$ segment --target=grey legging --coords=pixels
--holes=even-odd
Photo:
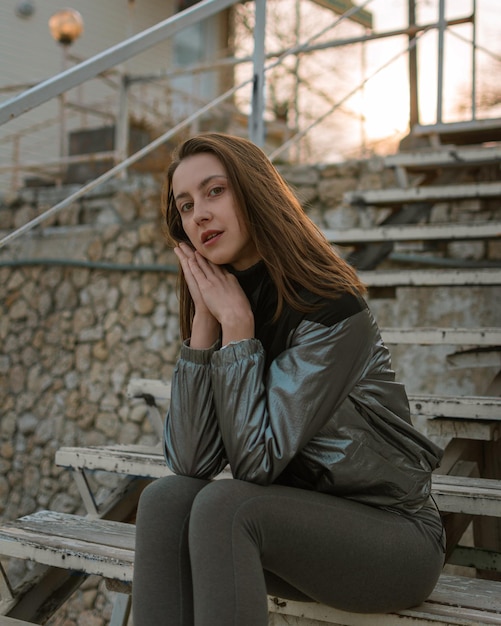
[[[237,480],[208,481],[180,476],[170,476],[155,481],[143,492],[138,509],[133,601],[134,626],[267,626],[267,593],[288,599],[315,600],[344,610],[362,612],[388,612],[418,605],[432,592],[443,565],[443,540],[440,518],[432,503],[415,516],[401,515],[330,495],[277,485],[265,487]]]

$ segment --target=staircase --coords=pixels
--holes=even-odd
[[[397,366],[405,371],[409,384],[411,412],[416,423],[447,448],[443,462],[433,480],[433,490],[448,529],[448,568],[468,566],[468,576],[443,576],[432,597],[420,608],[392,616],[343,615],[326,607],[282,602],[270,598],[270,624],[380,626],[401,624],[501,624],[501,493],[501,304],[500,197],[501,119],[414,127],[397,154],[386,157],[384,164],[394,170],[394,183],[390,188],[356,190],[345,195],[345,202],[376,219],[373,227],[325,231],[330,241],[350,249],[347,257],[359,270],[369,289],[369,298]],[[158,448],[103,446],[114,436],[110,405],[124,430],[141,422],[136,410],[131,425],[119,385],[122,369],[111,382],[100,365],[121,341],[132,346],[137,372],[161,369],[157,361],[172,359],[176,346],[171,327],[169,352],[156,338],[157,326],[148,336],[135,318],[147,317],[161,264],[163,296],[159,309],[168,302],[169,262],[150,229],[153,201],[132,188],[100,214],[106,233],[102,240],[94,240],[85,252],[94,264],[75,271],[76,265],[66,264],[67,281],[58,283],[58,268],[19,266],[19,270],[0,268],[0,281],[9,293],[7,307],[16,314],[1,318],[0,335],[7,347],[0,374],[8,370],[16,397],[2,416],[3,454],[10,483],[25,470],[21,488],[34,494],[32,508],[9,515],[0,529],[0,559],[10,556],[37,563],[37,574],[21,589],[12,589],[0,564],[0,626],[43,623],[90,573],[130,583],[133,560],[133,528],[130,523],[141,490],[150,479],[164,474],[166,468]],[[232,0],[207,0],[43,83],[0,106],[0,124],[116,67],[184,28],[230,7]],[[35,249],[38,239],[58,234],[71,249],[70,224],[92,231],[94,208],[102,203],[103,183],[135,166],[145,172],[176,131],[166,127],[153,143],[126,159],[129,118],[125,96],[116,120],[113,151],[99,153],[98,157],[118,158],[118,165],[52,207],[51,216],[59,215],[58,229],[30,233]],[[264,27],[262,1],[256,9],[256,52],[253,62],[255,98],[252,104],[251,138],[260,144],[264,81],[262,45],[258,38]],[[37,475],[59,477],[63,489],[74,492],[87,516],[58,514]],[[105,475],[122,480],[105,507],[98,506],[91,489]],[[487,294],[488,315],[462,315],[462,294]],[[130,609],[130,598],[117,594],[110,626],[125,625]],[[85,432],[98,401],[104,406],[96,439],[91,446]],[[37,457],[36,437],[59,445],[54,461]],[[84,151],[79,145],[68,159],[75,181],[87,180],[88,174],[77,171]],[[79,310],[70,301],[79,297],[98,306],[96,320],[89,322],[92,312]],[[54,345],[60,350],[60,364],[44,374],[31,365],[54,361]],[[420,385],[419,369],[433,365],[437,380]],[[39,403],[32,402],[22,385],[25,376],[31,388],[43,387]],[[457,315],[442,315],[440,305],[446,298],[455,299]],[[185,123],[203,124],[216,100],[207,106]],[[137,307],[118,306],[121,283]],[[9,229],[36,216],[24,195],[24,220],[8,224]],[[55,381],[59,384],[51,412],[45,409],[53,398],[43,392]],[[77,366],[66,373],[69,353],[78,351]],[[120,333],[114,315],[130,330],[128,338]],[[59,260],[72,255],[55,242]],[[347,8],[353,3],[330,1],[318,3]],[[142,264],[144,281],[130,278]],[[23,453],[11,463],[14,443]],[[230,100],[230,91],[217,97],[220,104]],[[153,260],[158,264],[147,276],[145,267]],[[399,311],[403,301],[407,308],[404,324]],[[15,350],[15,338],[23,336],[22,346]],[[78,384],[86,393],[76,402]],[[23,515],[45,505],[49,510]],[[122,277],[108,281],[108,271]],[[87,350],[95,357],[91,370]],[[34,405],[38,426],[29,411]],[[80,380],[79,372],[86,372],[87,380]],[[127,94],[124,79],[120,96]],[[14,368],[8,359],[17,354]],[[65,334],[72,323],[73,336]],[[21,248],[14,248],[14,262]]]
[[[384,158],[385,166],[394,169],[395,186],[383,189],[356,190],[345,194],[345,201],[363,211],[369,209],[386,215],[375,227],[326,232],[329,240],[339,245],[351,245],[353,250],[347,257],[362,273],[370,289],[408,286],[436,288],[436,299],[442,298],[440,287],[481,287],[490,290],[494,307],[492,318],[497,329],[501,323],[501,307],[496,306],[500,294],[501,268],[501,119],[415,127],[402,144],[402,151]],[[486,381],[483,391],[486,395],[500,395],[501,350],[497,330],[486,328],[484,336],[468,337],[468,328],[433,329],[437,322],[430,318],[428,330],[400,329],[393,342],[471,346],[469,350],[448,357],[449,364],[458,367],[498,367],[494,379]]]
[[[405,345],[442,346],[446,349],[455,346],[455,351],[446,355],[442,367],[461,371],[462,379],[475,379],[478,391],[476,396],[468,399],[463,392],[456,395],[459,408],[470,402],[469,409],[455,414],[449,409],[439,410],[439,400],[431,403],[425,427],[429,435],[438,439],[446,449],[441,473],[466,475],[470,471],[483,478],[501,478],[501,410],[498,402],[501,391],[501,348],[499,330],[501,323],[501,259],[500,246],[501,226],[501,119],[416,128],[404,141],[400,153],[385,157],[385,165],[394,169],[395,184],[392,188],[359,190],[345,194],[345,201],[363,211],[369,209],[386,214],[375,228],[326,232],[332,242],[353,247],[349,258],[361,271],[369,287],[369,293],[375,295],[377,289],[397,290],[403,286],[414,287],[406,295],[414,298],[418,307],[419,293],[433,288],[433,296],[429,296],[425,327],[386,329],[385,342],[394,344],[395,355],[405,356]],[[490,290],[492,328],[483,328],[480,320],[475,328],[454,326],[437,328],[440,299],[456,290],[462,294],[461,289]],[[482,517],[473,524],[474,545],[501,552],[501,521]],[[458,542],[472,519],[467,516],[462,519],[446,519],[449,536]],[[476,561],[464,555],[470,550],[459,547],[450,562],[463,565]],[[482,408],[493,402],[492,420],[482,413]],[[498,570],[492,577],[500,579],[498,554]],[[413,364],[408,365],[407,374],[412,373]],[[478,554],[477,567],[483,562]]]
[[[397,360],[416,347],[454,351],[444,356],[441,368],[462,368],[477,380],[476,393],[430,393],[430,389],[410,390],[411,412],[416,422],[447,448],[442,465],[434,477],[433,490],[449,533],[448,569],[467,565],[480,578],[471,594],[464,588],[466,577],[443,578],[430,604],[411,616],[415,624],[436,623],[448,619],[446,623],[463,624],[463,610],[454,608],[470,595],[482,601],[468,605],[478,624],[497,622],[501,606],[487,600],[494,592],[482,578],[499,579],[501,555],[501,417],[500,382],[501,308],[495,308],[495,294],[500,291],[501,267],[495,256],[501,229],[497,205],[501,196],[499,170],[500,148],[494,141],[484,145],[437,143],[435,129],[429,129],[428,145],[423,145],[424,129],[420,129],[420,146],[386,157],[385,164],[394,169],[394,188],[358,190],[346,194],[345,201],[384,216],[376,227],[325,231],[332,243],[351,246],[351,257],[368,285],[370,305],[377,309],[380,294],[417,299],[423,291],[438,301],[443,293],[468,289],[489,290],[493,305],[491,326],[482,325],[482,320],[464,326],[439,324],[427,306],[420,325],[399,324],[397,314],[390,325],[381,321],[383,340],[390,346]],[[71,570],[104,575],[112,580],[130,582],[133,552],[130,527],[113,526],[130,517],[144,482],[167,472],[159,448],[88,447],[64,447],[58,450],[55,462],[73,473],[89,516],[85,518],[43,512],[6,524],[0,530],[0,554],[33,560],[48,567],[30,592],[17,597],[0,571],[0,613],[34,622],[50,603],[54,604],[82,582],[70,574]],[[362,617],[339,614],[324,608],[312,607],[300,618],[301,605],[276,605],[270,600],[270,623],[281,623],[282,618],[300,626],[308,626],[321,614],[323,623],[367,624]],[[88,477],[94,472],[141,477],[141,481],[126,479],[103,514],[90,490]],[[124,624],[131,603],[119,594],[114,613],[117,624]],[[476,259],[466,259],[457,254],[457,243],[475,243]],[[496,375],[479,383],[475,370],[487,367]],[[85,550],[80,549],[79,536],[87,542]],[[155,383],[152,395],[163,397]],[[117,545],[109,543],[109,537],[117,535]]]

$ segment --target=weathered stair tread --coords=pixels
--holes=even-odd
[[[443,142],[461,145],[468,144],[480,144],[484,142],[501,141],[501,118],[485,118],[483,119],[478,119],[455,122],[443,122],[429,125],[417,124],[412,127],[411,135],[415,137],[425,137],[434,136],[439,137],[441,142]]]
[[[497,517],[501,517],[501,480],[436,474],[432,475],[432,485],[433,495],[441,512],[464,513]]]
[[[113,445],[109,446],[69,447],[60,448],[56,453],[56,464],[60,466],[78,470],[83,469],[107,471],[137,476],[156,478],[167,475],[172,472],[167,468],[161,447],[152,448],[148,446],[130,445]]]
[[[491,624],[501,624],[501,583],[470,578],[442,575],[435,589],[427,601],[418,607],[402,611],[396,614],[366,614],[348,613],[319,604],[282,601],[276,602],[273,598],[269,598],[269,607],[271,612],[291,616],[302,617],[332,624],[342,624],[348,626],[390,626],[426,624],[442,624],[452,626],[477,626]]]
[[[427,624],[442,624],[450,626],[481,626],[491,624],[501,624],[501,617],[499,604],[501,591],[500,584],[482,580],[468,579],[466,584],[457,577],[443,575],[439,581],[436,588],[427,601],[418,607],[402,611],[396,614],[366,614],[348,613],[319,604],[282,601],[276,602],[273,598],[269,598],[269,606],[270,612],[291,616],[307,618],[336,625],[341,624],[347,626],[393,626]],[[284,623],[297,623],[288,621]]]
[[[449,441],[456,439],[487,442],[488,441],[497,441],[501,436],[501,422],[497,421],[492,421],[472,419],[463,419],[435,418],[428,421],[427,426],[427,432],[430,437],[437,437],[444,438]]]
[[[461,419],[501,420],[501,398],[496,396],[449,396],[414,394],[409,394],[409,401],[412,415],[421,415],[431,417],[441,417]]]
[[[450,223],[444,224],[404,225],[385,226],[381,225],[368,228],[328,229],[322,231],[330,243],[338,244],[361,243],[389,241],[404,241],[459,240],[497,238],[501,236],[501,221],[491,221],[483,223],[457,224]]]
[[[7,556],[32,560],[42,564],[127,581],[131,581],[134,556],[135,526],[107,520],[91,519],[78,516],[48,511],[40,511],[36,513],[5,524],[0,530],[0,554]]]
[[[127,387],[127,394],[128,398],[141,397],[145,395],[152,395],[157,401],[170,400],[171,388],[171,382],[167,380],[166,381],[154,379],[131,379]]]
[[[36,560],[45,564],[87,573],[100,575],[130,583],[133,576],[134,542],[134,526],[117,522],[83,518],[79,516],[45,511],[41,511],[5,525],[0,531],[0,554]],[[314,603],[301,603],[285,601],[276,602],[270,598],[270,610],[275,613],[321,620],[336,624],[375,626],[390,626],[403,623],[437,623],[465,625],[484,624],[501,624],[501,583],[480,579],[442,575],[429,600],[419,607],[388,615],[365,615],[346,613]]]
[[[418,150],[407,152],[401,152],[384,157],[384,164],[388,167],[423,168],[433,168],[445,166],[463,166],[493,163],[501,161],[501,147],[496,145],[494,146],[482,146],[460,147],[452,145],[435,148],[425,148]]]
[[[415,287],[440,286],[484,286],[501,284],[501,269],[494,268],[472,270],[464,269],[453,269],[447,270],[443,269],[423,270],[385,270],[363,271],[359,272],[361,280],[369,287],[398,287],[411,286]]]
[[[501,182],[480,182],[457,185],[423,186],[404,188],[391,188],[376,190],[359,190],[346,192],[344,196],[345,201],[352,204],[385,205],[394,205],[421,202],[435,202],[453,200],[462,200],[478,198],[484,198],[501,197]]]
[[[433,345],[437,344],[446,345],[501,346],[501,328],[495,327],[490,328],[486,327],[482,328],[449,328],[445,327],[439,328],[435,327],[431,328],[423,327],[408,328],[384,327],[380,329],[385,343],[396,344]]]

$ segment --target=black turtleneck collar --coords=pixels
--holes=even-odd
[[[329,299],[316,295],[304,288],[299,291],[306,303],[312,305],[311,311],[302,312],[292,307],[285,301],[278,320],[273,321],[276,310],[278,297],[277,291],[265,264],[262,260],[244,271],[238,271],[226,265],[226,270],[235,275],[249,301],[254,315],[255,327],[255,337],[261,341],[266,353],[266,369],[281,352],[286,349],[291,332],[296,329],[303,319],[326,327],[330,327],[359,312],[366,306],[362,298],[346,293]]]
[[[236,270],[230,266],[226,266],[226,269],[237,278],[244,292],[250,301],[255,301],[255,297],[265,281],[269,280],[269,275],[264,261],[261,260],[252,266],[244,270]]]
[[[229,272],[235,275],[249,301],[254,315],[255,327],[255,337],[261,341],[266,353],[265,369],[267,370],[274,358],[285,349],[286,336],[282,333],[277,333],[276,324],[272,322],[277,307],[277,292],[263,260],[257,263],[244,271],[239,271],[227,266]]]

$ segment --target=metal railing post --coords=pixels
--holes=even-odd
[[[476,119],[476,58],[477,46],[476,35],[477,31],[476,24],[476,0],[473,0],[472,9],[472,31],[473,29],[472,38],[472,78],[471,101],[471,110],[472,120]]]
[[[262,148],[264,144],[264,74],[265,52],[266,9],[266,0],[255,0],[254,52],[253,57],[254,62],[253,69],[251,114],[249,120],[249,139]]]
[[[11,183],[11,191],[15,191],[19,185],[20,171],[20,140],[21,138],[19,134],[16,134],[12,141],[12,161],[13,165]]]
[[[409,70],[409,127],[412,131],[413,126],[419,124],[420,119],[419,110],[418,68],[418,62],[417,45],[414,45],[409,51],[409,58],[408,62]],[[408,5],[409,44],[410,45],[417,36],[417,32],[414,30],[416,26],[416,0],[409,0]]]
[[[115,127],[115,165],[127,159],[129,144],[129,114],[128,91],[129,87],[127,74],[121,74],[120,78],[119,99],[118,112]],[[119,177],[123,179],[127,179],[127,170],[125,169],[120,172]]]
[[[438,61],[437,84],[437,106],[436,123],[442,123],[443,103],[443,86],[444,64],[444,39],[446,26],[445,17],[445,0],[440,0],[439,5],[438,46]]]

